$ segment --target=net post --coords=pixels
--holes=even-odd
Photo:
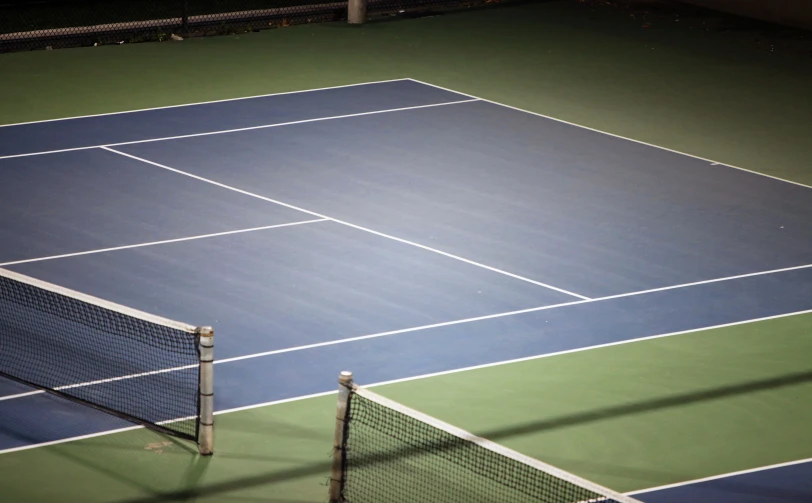
[[[344,447],[345,443],[345,427],[348,409],[348,401],[353,382],[353,377],[352,372],[346,371],[342,371],[339,376],[339,385],[337,406],[336,423],[334,437],[334,445],[330,486],[329,503],[343,503],[341,500],[341,494],[343,478],[345,457]]]
[[[348,0],[348,24],[364,24],[367,16],[367,0]]]
[[[199,327],[198,332],[200,339],[200,380],[199,443],[199,451],[201,455],[208,456],[213,454],[213,416],[214,408],[213,369],[214,333],[212,327]]]

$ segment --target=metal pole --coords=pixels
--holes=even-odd
[[[199,429],[199,451],[201,455],[207,456],[213,454],[213,419],[214,406],[213,401],[214,397],[213,380],[213,357],[214,345],[213,338],[214,334],[212,327],[202,327],[197,330],[200,338],[200,406]]]
[[[348,24],[362,24],[366,21],[367,13],[367,0],[348,0]]]
[[[349,397],[353,384],[352,372],[346,371],[341,371],[339,378],[339,387],[335,430],[334,437],[334,447],[330,488],[329,503],[343,503],[341,500],[341,492],[343,479],[345,455],[345,439],[344,439]]]

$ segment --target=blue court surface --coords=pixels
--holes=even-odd
[[[216,329],[216,410],[222,411],[334,390],[336,373],[347,367],[371,384],[473,366],[812,311],[812,188],[580,127],[407,79],[312,91],[2,127],[0,141],[0,267],[161,316]],[[131,426],[122,420],[0,380],[0,451]],[[645,501],[809,501],[812,464],[804,463],[637,495]],[[753,487],[772,488],[766,497]],[[246,385],[276,382],[285,386]]]

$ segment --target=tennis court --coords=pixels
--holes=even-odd
[[[117,418],[5,380],[0,381],[0,463],[19,474],[31,459],[76,480],[93,480],[87,501],[169,501],[209,497],[219,501],[317,501],[329,472],[330,430],[338,372],[351,369],[359,382],[424,411],[461,420],[483,437],[507,444],[528,454],[646,501],[802,501],[812,493],[812,444],[801,426],[811,413],[800,388],[811,385],[808,352],[812,289],[812,186],[556,119],[418,78],[402,77],[238,98],[0,126],[0,267],[162,317],[215,328],[215,456],[202,461],[186,446]],[[729,368],[699,371],[718,347],[735,340]],[[611,392],[589,389],[603,374],[625,375],[629,382]],[[134,449],[151,481],[152,489],[124,470]],[[700,421],[738,413],[740,424],[706,429]],[[743,401],[758,393],[769,394],[751,422]],[[512,402],[514,409],[485,410],[484,403]],[[327,442],[308,429],[325,425]],[[763,435],[749,450],[741,438]],[[682,389],[662,380],[678,374]],[[626,450],[631,464],[615,457]],[[673,448],[674,463],[662,456]]]

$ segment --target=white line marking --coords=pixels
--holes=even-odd
[[[730,472],[708,477],[702,478],[671,484],[643,489],[632,491],[625,494],[633,495],[651,492],[673,488],[726,478],[774,469],[812,462],[812,458],[806,458],[787,462],[753,468],[734,472]]]
[[[513,106],[447,88],[415,79],[409,77],[407,80],[457,94],[463,96],[467,96],[478,100],[540,117],[594,132],[643,145],[704,161],[743,171],[799,186],[812,189],[812,186],[756,171],[708,159],[702,157],[653,144],[586,126]]]
[[[56,391],[60,391],[77,388],[109,383],[129,379],[149,376],[189,369],[198,368],[199,363],[171,368],[161,369],[123,376],[103,379],[98,380],[61,386],[54,388]]]
[[[590,302],[592,301],[574,301],[572,302],[531,308],[482,316],[413,327],[335,340],[269,351],[247,355],[216,360],[215,364],[229,363],[249,359],[286,353],[295,352],[329,346],[385,337],[418,331],[426,330],[504,317],[562,307]]]
[[[34,391],[21,393],[12,395],[0,396],[0,401],[21,398],[44,393],[44,391],[40,390],[36,390]]]
[[[104,309],[118,312],[127,316],[192,334],[196,333],[197,327],[144,312],[89,295],[66,288],[6,269],[0,268],[0,277],[4,277],[18,282],[26,284],[61,295],[79,300],[79,301],[98,306]]]
[[[632,296],[636,296],[664,290],[678,289],[697,285],[747,277],[777,273],[812,267],[811,265],[767,271],[740,276],[736,276],[651,290],[647,290],[605,297],[536,307],[469,318],[407,328],[299,346],[280,349],[216,360],[215,364],[231,363],[249,359],[301,351],[323,347],[385,337],[426,330],[528,313],[554,309],[568,306],[598,302]],[[615,342],[516,359],[424,375],[417,378],[437,376],[468,370],[531,360],[549,356],[553,356],[644,340],[732,326],[790,316],[812,313],[812,309],[797,312],[706,327]],[[56,388],[58,390],[92,385],[107,382],[184,369],[189,367],[178,367],[91,382],[68,385]],[[0,400],[8,400],[43,393],[45,391],[34,391],[25,393],[0,397]],[[367,387],[411,380],[411,377],[367,386]]]
[[[52,441],[28,445],[0,450],[0,454],[6,454],[37,448],[50,446],[70,442],[77,441],[129,431],[144,428],[142,425],[128,427],[101,432]]]
[[[592,300],[605,300],[630,296],[652,293],[674,289],[694,286],[751,277],[805,269],[812,268],[812,264],[805,264],[802,265],[776,269],[756,272],[699,281],[645,290],[597,298]]]
[[[366,232],[422,249],[428,251],[459,261],[531,284],[542,287],[584,300],[588,300],[591,298],[555,286],[528,278],[500,269],[434,248],[367,228],[341,220],[330,218],[334,222]]]
[[[239,128],[182,135],[114,143],[85,146],[54,150],[0,156],[0,160],[69,152],[119,146],[174,140],[215,135],[249,131],[316,122],[349,118],[411,110],[438,107],[475,102],[477,99],[464,100],[406,107],[332,116],[269,124]]]
[[[38,389],[38,390],[27,392],[12,395],[8,395],[0,397],[0,401],[7,400],[22,398],[35,395],[43,394],[46,392]]]
[[[199,364],[193,364],[182,366],[162,369],[103,379],[60,386],[53,388],[56,391],[60,391],[96,385],[149,376],[189,369],[199,368]],[[40,394],[47,393],[43,390],[36,390],[34,391],[0,397],[0,400],[6,400],[25,397]],[[183,419],[171,420],[178,421]]]
[[[375,383],[363,386],[370,388],[452,374],[544,358],[626,344],[690,333],[770,320],[812,313],[812,309],[797,312],[701,328],[679,332],[651,336],[556,352],[461,368]],[[285,403],[336,394],[338,390],[332,390],[245,406],[214,412],[216,415],[232,413]],[[141,428],[144,426],[134,426],[134,427],[117,430],[113,430],[37,444],[3,450],[0,450],[1,454],[90,438]]]
[[[79,119],[112,115],[116,115],[167,109],[193,106],[261,98],[276,96],[314,92],[344,88],[355,87],[412,80],[407,78],[396,79],[375,81],[319,88],[266,94],[217,100],[156,107],[95,114],[42,120],[33,121],[0,125],[0,128],[24,125]]]
[[[359,230],[435,253],[506,276],[585,300],[590,298],[557,287],[527,278],[443,251],[354,224],[273,199],[240,189],[174,168],[105,146],[102,149],[164,169],[252,197],[302,212]]]
[[[337,394],[337,390],[329,391],[305,395],[267,402],[260,404],[255,404],[213,412],[216,415],[226,414],[230,413],[244,411],[259,408],[266,406],[277,405],[285,403],[326,396]]]
[[[0,267],[50,260],[74,257],[78,256],[130,249],[151,246],[181,242],[250,232],[286,227],[329,221],[325,218],[316,219],[243,229],[200,235],[143,243],[92,250],[28,259],[0,263]]]

